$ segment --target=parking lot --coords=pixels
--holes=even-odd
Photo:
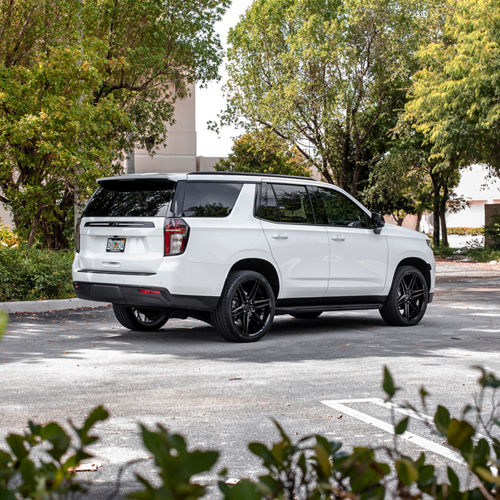
[[[80,419],[96,404],[105,404],[112,417],[98,427],[101,440],[94,448],[99,471],[81,474],[94,482],[92,498],[106,498],[121,465],[135,458],[147,459],[134,469],[150,475],[152,463],[139,441],[137,421],[152,425],[158,421],[171,429],[185,434],[190,445],[221,450],[222,456],[215,470],[227,466],[231,477],[239,478],[259,473],[259,462],[247,451],[246,444],[254,439],[269,442],[277,437],[271,418],[277,419],[292,436],[321,433],[344,442],[345,446],[390,442],[392,438],[382,424],[390,422],[388,409],[376,398],[383,398],[381,379],[383,366],[387,364],[401,388],[397,401],[416,400],[421,384],[431,393],[431,402],[443,404],[458,412],[471,399],[476,387],[477,372],[470,367],[478,364],[500,373],[500,277],[448,276],[437,285],[435,300],[420,326],[400,329],[384,325],[377,311],[326,313],[314,321],[297,320],[287,316],[278,317],[270,334],[255,344],[234,344],[223,341],[210,326],[194,320],[172,320],[158,333],[133,333],[119,326],[110,308],[12,315],[8,332],[0,343],[1,418],[0,438],[12,431],[22,431],[29,418],[38,421]],[[421,439],[403,442],[403,448],[413,455],[423,450],[439,464],[453,463],[454,458],[443,449],[439,438],[414,421],[408,429]],[[124,475],[124,490],[133,486],[133,469]],[[214,481],[215,475],[202,478],[206,482]]]

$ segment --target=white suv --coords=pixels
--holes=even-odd
[[[391,225],[385,226],[381,216],[371,212],[351,196],[337,187],[307,178],[258,174],[197,172],[188,174],[139,174],[100,179],[98,189],[86,205],[77,229],[73,277],[77,296],[88,300],[111,302],[117,319],[124,326],[133,330],[158,330],[171,318],[194,317],[212,324],[225,339],[241,342],[255,341],[263,337],[271,327],[275,315],[288,314],[301,319],[315,319],[324,311],[378,309],[386,323],[404,326],[415,325],[421,320],[434,293],[435,263],[428,237],[420,233]]]

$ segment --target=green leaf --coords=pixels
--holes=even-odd
[[[478,476],[486,482],[495,484],[500,487],[500,478],[498,475],[496,476],[492,474],[490,470],[484,467],[479,466],[474,469],[474,470]]]
[[[450,415],[448,410],[444,406],[439,405],[435,413],[434,420],[437,429],[442,435],[446,436],[448,428],[450,421]]]
[[[257,442],[253,442],[248,445],[249,451],[263,460],[265,466],[272,465],[277,466],[278,462],[277,461],[271,452],[264,444]]]
[[[23,487],[32,493],[35,493],[37,484],[36,483],[37,478],[36,477],[36,470],[35,466],[32,461],[28,459],[24,459],[21,464],[20,470],[23,484]]]
[[[449,444],[454,447],[460,450],[463,446],[469,444],[471,437],[475,434],[475,430],[468,422],[455,419],[452,419],[449,424],[446,435]]]
[[[79,433],[82,445],[86,446],[91,444],[95,442],[96,438],[88,434],[91,429],[97,422],[106,420],[109,416],[109,412],[102,406],[98,406],[94,408],[86,419]]]
[[[447,469],[447,473],[448,479],[450,483],[451,488],[455,491],[459,491],[460,486],[460,482],[458,477],[454,470],[452,469],[448,466]]]
[[[392,376],[387,366],[384,366],[384,372],[382,388],[387,395],[388,396],[388,400],[393,398],[393,397],[399,389],[399,388],[395,386]]]
[[[222,483],[223,482],[219,483],[219,487],[222,493],[225,500],[260,500],[262,496],[259,491],[255,484],[249,480],[242,480],[233,486]]]
[[[395,427],[395,434],[398,435],[403,434],[407,429],[409,421],[409,417],[404,417]]]
[[[41,438],[48,441],[52,444],[52,448],[48,452],[56,461],[60,461],[61,458],[67,450],[70,444],[70,438],[58,423],[52,422],[42,427],[40,434]]]
[[[417,469],[412,461],[406,458],[402,458],[395,461],[396,471],[399,479],[404,486],[409,486],[418,480],[419,475]]]
[[[2,337],[2,336],[6,329],[8,322],[8,315],[4,311],[0,311],[0,341]]]
[[[19,461],[23,459],[28,456],[28,452],[24,444],[25,439],[22,435],[14,434],[9,434],[6,439],[7,442],[15,456]]]
[[[423,486],[427,486],[433,483],[434,481],[435,471],[435,467],[432,465],[423,465],[423,466],[419,468],[419,485]]]
[[[0,500],[16,500],[16,496],[15,496],[14,492],[11,491],[4,488],[0,485]]]

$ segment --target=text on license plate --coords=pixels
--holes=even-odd
[[[126,240],[126,238],[108,238],[107,242],[106,251],[109,252],[124,252]]]

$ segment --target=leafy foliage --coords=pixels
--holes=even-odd
[[[484,227],[484,233],[486,237],[486,242],[489,247],[500,250],[500,215],[495,217],[492,222]]]
[[[189,94],[189,85],[196,81],[203,83],[217,77],[221,56],[221,48],[214,26],[228,5],[228,0],[199,0],[195,2],[180,0],[84,0],[80,3],[61,0],[0,2],[0,149],[0,176],[1,200],[11,210],[19,233],[31,245],[40,233],[45,247],[58,249],[68,246],[64,228],[69,224],[74,200],[86,199],[93,188],[96,177],[117,172],[124,151],[136,144],[151,151],[166,140],[167,127],[172,123],[175,101]]]
[[[206,491],[205,487],[192,481],[193,476],[210,470],[218,459],[219,453],[215,451],[188,450],[185,440],[181,435],[169,433],[164,427],[158,424],[157,429],[152,431],[141,425],[142,438],[146,448],[154,455],[155,463],[159,470],[160,485],[156,486],[140,475],[136,476],[145,489],[131,493],[127,497],[139,500],[161,500],[165,499],[186,500],[193,500],[203,497]]]
[[[428,462],[423,452],[416,459],[401,453],[397,438],[407,430],[410,418],[406,416],[397,423],[392,412],[395,440],[393,446],[357,447],[349,451],[342,450],[342,444],[317,434],[293,440],[276,421],[280,439],[269,446],[259,442],[249,443],[249,450],[260,459],[264,473],[255,479],[243,479],[236,484],[219,481],[219,488],[225,500],[273,500],[383,499],[388,498],[419,499],[424,496],[438,500],[495,499],[500,485],[499,467],[500,459],[499,419],[500,401],[498,393],[500,381],[492,372],[478,367],[480,391],[471,405],[466,405],[459,415],[452,415],[447,408],[438,405],[432,423],[422,420],[460,455],[471,477],[461,482],[456,471],[447,466],[445,479],[434,464]],[[82,486],[73,478],[72,471],[83,460],[90,457],[85,448],[98,439],[88,433],[96,423],[107,418],[108,414],[102,407],[96,407],[80,428],[70,422],[78,441],[76,447],[61,426],[53,422],[45,425],[29,424],[29,433],[7,435],[8,451],[0,450],[0,499],[11,500],[18,498],[61,500],[67,493],[82,491]],[[204,497],[208,489],[195,481],[195,475],[210,471],[218,460],[219,453],[215,451],[189,450],[183,437],[158,425],[153,431],[141,425],[143,443],[154,457],[158,475],[152,483],[141,476],[136,476],[144,488],[127,494],[128,498],[143,500],[193,500]],[[387,366],[384,370],[382,386],[389,406],[398,389]],[[421,404],[427,412],[428,392],[422,387],[419,392]],[[44,450],[43,458],[35,461],[31,456],[36,447]],[[407,403],[407,410],[418,412],[416,407]],[[490,408],[484,409],[484,401],[489,401]]]
[[[74,471],[83,460],[93,457],[86,448],[96,442],[98,438],[90,433],[95,424],[108,418],[108,412],[101,406],[97,406],[88,416],[81,427],[69,422],[75,437],[68,434],[58,423],[52,422],[41,425],[29,421],[29,429],[22,434],[11,433],[5,438],[8,448],[0,451],[0,498],[7,500],[14,500],[21,498],[36,500],[53,500],[65,498],[71,493],[78,492],[84,492],[85,488],[75,479]]]
[[[308,167],[306,161],[296,148],[292,147],[283,139],[278,136],[268,128],[247,133],[236,139],[233,145],[232,152],[227,159],[222,160],[215,166],[215,170],[222,171],[253,172],[284,175],[311,176],[311,171]]]
[[[74,296],[74,292],[72,284],[71,267],[74,252],[64,251],[54,251],[42,250],[35,248],[15,247],[13,248],[0,248],[0,301],[33,300],[64,298]]]
[[[417,72],[411,90],[407,111],[415,122],[415,128],[422,133],[432,148],[432,154],[439,162],[456,161],[462,166],[474,162],[484,162],[500,171],[500,107],[499,103],[500,89],[500,4],[495,0],[449,0],[435,17],[440,20],[436,25],[436,36],[418,52],[421,70]]]
[[[9,228],[0,223],[0,247],[16,247],[20,244],[20,240],[18,235],[16,231]]]
[[[324,178],[356,194],[367,177],[369,167],[382,157],[391,141],[390,132],[397,122],[398,110],[404,107],[406,88],[415,69],[413,57],[425,28],[426,1],[358,0],[337,1],[261,0],[253,3],[229,35],[228,69],[229,81],[226,87],[228,106],[221,123],[237,122],[246,127],[266,127],[295,146],[303,156],[316,166]]]

